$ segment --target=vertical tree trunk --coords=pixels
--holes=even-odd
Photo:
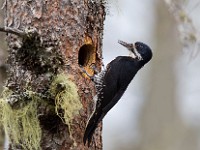
[[[87,119],[91,113],[93,105],[92,100],[95,93],[94,85],[80,70],[79,65],[83,65],[89,73],[93,74],[91,67],[93,63],[99,70],[102,62],[102,46],[103,24],[105,17],[105,9],[102,1],[78,0],[19,0],[6,0],[4,9],[6,17],[5,20],[5,26],[20,29],[26,34],[20,37],[18,36],[9,34],[7,39],[9,47],[9,56],[8,60],[9,68],[9,77],[3,95],[1,102],[3,107],[3,113],[7,112],[9,115],[3,116],[4,126],[11,140],[10,149],[49,149],[63,150],[76,149],[89,149],[83,145],[82,139]],[[100,126],[95,135],[90,149],[102,149],[101,128]]]
[[[154,64],[152,67],[150,76],[150,84],[148,85],[150,90],[149,94],[147,95],[148,99],[144,106],[143,111],[141,118],[140,124],[141,130],[142,136],[141,134],[142,139],[140,144],[137,149],[142,150],[154,150],[158,149],[167,150],[197,150],[197,137],[193,129],[187,127],[182,120],[180,114],[178,113],[176,92],[176,78],[174,70],[174,66],[179,56],[179,52],[180,46],[177,41],[178,34],[176,28],[175,21],[169,13],[163,1],[157,1],[156,12],[157,10],[157,23],[155,35],[157,39],[156,51],[154,53]]]
[[[6,41],[2,39],[5,39],[5,35],[4,33],[0,33],[1,40],[0,43],[0,93],[2,93],[4,83],[6,79],[6,70],[5,63],[7,54],[6,51]],[[0,126],[0,149],[3,149],[4,144],[5,140],[5,138],[4,134],[5,134],[1,125]],[[3,10],[0,10],[0,24],[3,24]],[[1,0],[0,1],[0,6],[2,6],[3,1]]]

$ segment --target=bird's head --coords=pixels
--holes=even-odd
[[[118,43],[124,46],[125,47],[134,54],[135,58],[139,61],[141,61],[145,63],[147,63],[150,59],[151,61],[152,56],[152,52],[149,46],[141,42],[137,42],[134,44],[127,43],[119,40]]]

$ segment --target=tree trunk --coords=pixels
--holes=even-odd
[[[80,150],[89,149],[83,145],[82,139],[87,120],[92,112],[93,105],[92,100],[95,94],[94,85],[89,78],[82,73],[79,65],[83,66],[91,75],[94,73],[90,66],[93,64],[100,70],[102,62],[102,46],[103,24],[105,17],[105,8],[102,1],[95,2],[87,0],[53,0],[49,1],[43,0],[10,0],[6,2],[4,8],[6,17],[5,20],[5,26],[19,29],[24,32],[20,37],[9,33],[7,39],[9,47],[9,56],[8,60],[9,70],[9,76],[3,94],[3,98],[1,99],[3,123],[4,127],[10,138],[10,149],[47,149],[65,150],[73,149]],[[90,149],[102,149],[101,125],[95,134]]]
[[[0,33],[1,40],[0,43],[0,93],[2,93],[4,83],[6,79],[6,70],[5,63],[7,54],[6,51],[6,44],[5,40],[2,39],[5,39],[5,35],[4,33]],[[3,148],[5,142],[5,138],[4,134],[5,134],[1,125],[0,126],[0,149],[4,149]],[[1,8],[0,13],[0,24],[3,24],[3,11]],[[1,0],[0,1],[0,6],[2,6],[3,1]]]
[[[150,78],[150,82],[148,85],[150,90],[147,96],[148,101],[144,104],[143,111],[141,117],[140,123],[141,133],[141,142],[137,148],[139,150],[157,150],[155,149],[164,150],[196,150],[197,146],[197,136],[193,130],[185,125],[178,111],[177,102],[176,89],[177,91],[176,82],[176,75],[174,70],[174,66],[180,54],[180,46],[177,39],[178,35],[176,28],[175,21],[168,11],[166,6],[163,1],[157,1],[156,5],[157,17],[157,23],[155,29],[155,37],[157,38],[156,45],[154,53],[153,65],[151,71]]]

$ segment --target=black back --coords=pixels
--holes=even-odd
[[[104,75],[103,82],[104,86],[102,92],[99,93],[98,97],[101,102],[101,108],[104,108],[114,97],[119,90],[124,90],[124,92],[133,78],[137,72],[142,66],[134,59],[132,57],[122,56],[117,57],[117,58],[110,62],[106,70],[105,77]]]
[[[96,84],[97,94],[98,99],[97,100],[96,108],[89,121],[86,128],[83,139],[84,143],[84,145],[88,139],[88,148],[90,145],[90,143],[92,139],[93,134],[98,124],[112,107],[118,102],[126,90],[129,84],[134,77],[137,72],[148,62],[150,61],[152,57],[152,53],[150,48],[145,44],[140,42],[136,42],[135,45],[138,52],[141,56],[143,60],[138,60],[138,59],[126,56],[119,56],[109,63],[104,73],[100,78],[99,80],[100,82]]]

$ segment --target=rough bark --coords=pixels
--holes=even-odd
[[[92,75],[93,71],[90,67],[93,63],[99,70],[102,62],[102,46],[103,24],[105,17],[105,9],[102,0],[95,2],[88,0],[28,0],[6,0],[4,8],[6,17],[5,20],[5,26],[19,29],[25,32],[26,36],[20,37],[9,33],[7,39],[9,47],[9,56],[8,60],[9,70],[9,77],[6,86],[7,90],[12,92],[8,97],[5,97],[12,109],[18,110],[22,109],[37,99],[37,115],[39,119],[42,137],[40,143],[41,149],[46,149],[67,150],[72,149],[83,150],[88,148],[83,145],[82,139],[87,120],[92,111],[93,104],[92,100],[95,93],[93,82],[82,73],[79,67],[81,64]],[[52,93],[52,82],[58,74],[65,74],[70,81],[76,84],[82,107],[77,115],[76,113],[71,122],[66,123],[64,116],[64,111],[61,106],[56,109],[55,100],[57,95]],[[90,149],[102,149],[101,128],[100,126],[95,135]],[[22,148],[26,145],[21,138],[19,146],[12,142],[10,144],[10,149]],[[55,93],[63,88],[68,88],[59,83],[54,87]],[[69,106],[70,109],[74,106]]]

